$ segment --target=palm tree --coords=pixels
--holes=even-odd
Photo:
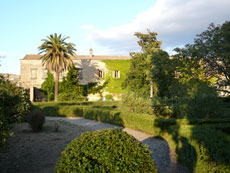
[[[73,60],[72,62],[71,56],[75,55],[76,48],[75,50],[74,46],[76,46],[72,43],[67,43],[64,41],[70,37],[62,37],[62,35],[57,35],[55,32],[55,34],[48,36],[47,39],[42,39],[43,42],[41,46],[38,47],[39,51],[40,51],[39,54],[43,53],[45,54],[41,57],[42,63],[42,65],[49,69],[51,71],[55,73],[55,103],[57,100],[58,95],[59,79],[59,74],[64,70],[66,70],[73,65]]]

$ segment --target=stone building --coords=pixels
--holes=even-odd
[[[118,79],[123,75],[124,76],[122,69],[119,69],[119,64],[116,69],[112,68],[110,69],[106,66],[106,62],[110,62],[114,63],[118,62],[120,63],[129,61],[132,58],[129,56],[121,56],[99,55],[93,55],[93,51],[94,50],[90,49],[90,55],[77,55],[72,57],[73,62],[76,68],[80,71],[79,78],[79,85],[86,85],[92,82],[99,82],[104,80],[108,74],[112,74],[111,78]],[[31,88],[35,87],[40,88],[45,79],[47,75],[47,69],[42,66],[42,62],[40,59],[42,55],[31,54],[27,54],[24,58],[20,60],[20,79],[19,83],[21,87],[27,88]],[[89,100],[97,100],[99,96],[95,95],[89,96]],[[63,71],[60,75],[60,82],[63,76],[67,75],[67,71]],[[112,95],[116,96],[116,92]]]

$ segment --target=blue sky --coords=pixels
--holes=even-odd
[[[5,73],[20,74],[20,60],[27,54],[38,54],[37,47],[42,44],[41,40],[47,36],[54,33],[60,33],[71,38],[67,41],[73,42],[76,46],[77,54],[88,54],[90,48],[93,48],[95,54],[127,55],[131,52],[140,50],[137,44],[137,39],[133,36],[134,32],[146,32],[147,28],[158,33],[159,39],[163,41],[162,47],[169,52],[174,48],[193,41],[195,35],[204,31],[211,22],[218,24],[222,24],[225,20],[230,20],[230,0],[133,0],[65,0],[36,0],[10,0],[8,1],[2,1],[0,7],[0,21],[1,25],[0,30],[1,37],[0,46],[0,56],[6,56],[0,59],[0,73]]]

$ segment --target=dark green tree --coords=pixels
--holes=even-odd
[[[73,66],[69,68],[68,72],[66,77],[63,77],[63,79],[61,83],[60,90],[60,92],[68,92],[70,93],[75,92],[79,93],[79,72],[75,66]]]
[[[187,44],[184,49],[178,49],[180,48],[175,49],[181,58],[195,60],[199,62],[202,62],[206,70],[206,74],[209,75],[215,76],[218,80],[217,81],[217,85],[219,86],[219,90],[226,92],[230,92],[224,88],[230,85],[230,21],[226,21],[223,25],[218,25],[210,24],[207,30],[200,34],[196,37],[193,44]]]
[[[130,91],[135,93],[140,96],[147,98],[152,97],[152,94],[160,96],[165,96],[168,92],[168,88],[173,78],[173,70],[171,67],[170,61],[168,53],[164,51],[160,48],[162,42],[157,40],[157,33],[148,31],[147,29],[148,33],[146,34],[140,33],[138,32],[134,34],[139,38],[138,44],[142,47],[141,52],[137,53],[132,53],[130,54],[132,58],[130,68],[127,77],[122,86]]]
[[[44,82],[42,83],[41,88],[43,90],[47,92],[48,100],[49,101],[53,100],[54,98],[55,83],[53,74],[49,71],[47,72],[47,76]]]
[[[6,140],[9,135],[14,134],[11,132],[12,124],[12,123],[19,122],[20,122],[25,119],[25,114],[29,112],[31,107],[31,103],[29,99],[28,93],[22,88],[18,87],[16,83],[11,83],[13,82],[9,81],[8,77],[4,77],[3,75],[0,75],[0,148],[5,147]]]
[[[167,52],[160,49],[158,51],[152,54],[152,70],[151,72],[152,76],[152,80],[155,87],[154,91],[154,95],[160,97],[170,97],[172,96],[171,89],[174,82],[175,84],[175,65],[171,59],[170,59],[168,54]]]

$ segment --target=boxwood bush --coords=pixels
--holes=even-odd
[[[55,168],[55,172],[157,172],[154,161],[151,158],[149,150],[133,137],[124,132],[120,129],[116,129],[114,130],[110,129],[108,130],[97,131],[91,132],[87,132],[81,135],[81,137],[75,139],[67,146],[65,150],[62,154],[60,159],[57,163]]]

